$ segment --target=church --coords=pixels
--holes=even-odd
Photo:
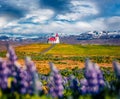
[[[60,41],[58,33],[53,37],[49,37],[48,39],[48,43],[51,44],[56,44],[60,43]]]

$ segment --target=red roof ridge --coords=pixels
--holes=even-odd
[[[56,41],[56,38],[55,37],[51,37],[47,40],[52,41]]]

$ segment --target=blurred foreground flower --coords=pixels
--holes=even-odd
[[[38,77],[38,73],[37,72],[34,64],[29,57],[26,57],[25,62],[26,69],[21,71],[20,76],[19,74],[20,82],[19,80],[20,84],[19,82],[20,87],[19,90],[20,88],[20,93],[24,94],[28,94],[26,93],[31,94],[38,94],[40,90],[41,92],[42,88],[42,84],[39,80]]]
[[[97,64],[93,63],[88,59],[87,59],[85,63],[85,73],[84,74],[85,78],[80,81],[81,87],[80,91],[81,91],[82,94],[90,93],[91,94],[96,94],[100,92],[101,90],[101,88],[102,90],[105,85],[105,83],[102,72]]]
[[[8,50],[6,57],[7,55],[8,60],[3,59],[5,60],[0,59],[0,89],[4,90],[11,89],[12,92],[16,92],[16,91],[22,94],[38,94],[42,89],[42,84],[39,80],[38,78],[38,74],[36,70],[36,68],[34,64],[28,56],[25,60],[25,64],[26,68],[25,69],[21,68],[20,64],[17,61],[17,57],[13,48],[11,47],[13,46],[8,45],[7,48],[7,52]]]
[[[13,48],[11,47],[13,46],[7,45],[7,52],[8,50],[7,56],[9,60],[13,63],[16,61],[17,61],[17,57]]]
[[[49,90],[49,94],[53,96],[55,98],[62,98],[63,96],[63,91],[64,89],[62,84],[63,82],[62,83],[63,79],[62,81],[62,76],[60,75],[58,70],[57,69],[54,65],[54,64],[50,62],[49,64],[50,64],[51,71],[51,75],[49,85],[48,83]]]
[[[9,87],[6,85],[8,85],[9,71],[8,67],[7,66],[7,62],[3,60],[0,58],[0,89],[5,90]]]

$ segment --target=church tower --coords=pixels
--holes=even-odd
[[[60,43],[60,41],[58,33],[57,33],[55,37],[56,39],[56,43]]]

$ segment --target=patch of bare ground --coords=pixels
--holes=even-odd
[[[60,70],[67,69],[65,68],[72,69],[76,67],[80,68],[84,68],[84,63],[79,62],[79,61],[65,60],[66,61],[54,62],[54,63],[56,67]],[[46,74],[50,72],[49,63],[49,61],[45,61],[47,60],[43,61],[34,61],[35,64],[38,72],[44,74]],[[112,63],[99,63],[98,65],[101,67],[106,67],[107,68],[108,67],[112,67]],[[17,61],[20,62],[21,65],[24,66],[24,61],[20,59],[20,60]]]

